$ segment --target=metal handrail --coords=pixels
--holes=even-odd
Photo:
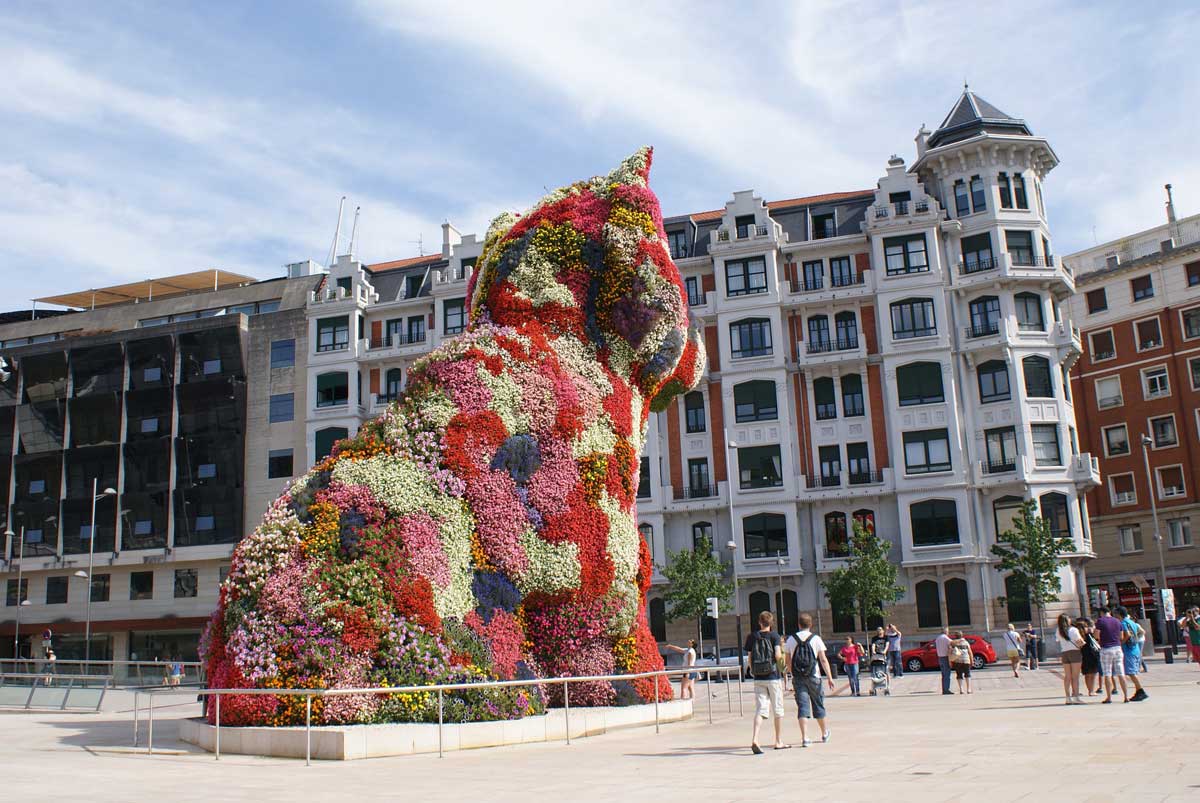
[[[197,696],[212,697],[215,701],[214,724],[214,759],[220,760],[220,700],[223,695],[305,696],[305,766],[311,765],[311,717],[312,699],[351,695],[388,695],[438,692],[438,756],[443,757],[444,693],[449,691],[563,684],[565,743],[571,744],[569,687],[571,683],[632,680],[673,676],[704,672],[705,695],[709,725],[713,722],[711,685],[713,672],[728,679],[729,674],[736,674],[739,686],[738,700],[739,716],[743,716],[743,696],[740,687],[744,679],[741,666],[694,666],[625,674],[539,678],[505,681],[493,681],[384,687],[324,689],[199,689]],[[137,748],[139,735],[140,694],[148,694],[147,719],[147,754],[153,754],[153,722],[154,700],[155,696],[177,694],[177,690],[168,688],[164,690],[152,689],[135,692],[133,728],[133,746]],[[655,682],[655,732],[660,733],[659,684]],[[732,714],[731,684],[726,682],[728,711]],[[188,691],[189,696],[197,691],[193,689]]]
[[[10,673],[0,672],[0,687],[9,679],[32,679],[29,689],[29,693],[22,708],[26,710],[34,710],[33,699],[38,688],[60,690],[64,692],[61,704],[57,706],[57,710],[66,711],[72,691],[78,688],[89,688],[85,686],[75,687],[76,681],[104,681],[94,707],[90,705],[77,708],[80,710],[90,710],[99,711],[105,695],[110,687],[112,679],[111,675],[82,675],[58,673],[53,669],[36,673]],[[59,681],[56,686],[54,681]]]

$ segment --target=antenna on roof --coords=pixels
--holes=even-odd
[[[332,267],[336,258],[336,253],[338,244],[340,237],[340,232],[343,215],[344,203],[347,196],[342,196],[339,202],[338,218],[334,236],[327,262],[328,266]]]
[[[419,256],[424,256],[423,245],[423,235],[419,234],[417,240],[413,241],[408,241],[412,244],[418,245],[418,250]]]
[[[348,252],[353,260],[357,229],[361,207],[360,206],[356,206],[350,239],[349,252]]]

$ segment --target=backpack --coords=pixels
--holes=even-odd
[[[776,671],[775,648],[773,640],[768,636],[760,632],[756,634],[754,642],[752,646],[750,658],[750,672],[756,678],[767,678]]]
[[[812,677],[816,666],[816,656],[810,642],[815,635],[811,634],[807,639],[800,639],[797,633],[796,640],[796,645],[791,658],[791,668],[793,675],[800,677]]]

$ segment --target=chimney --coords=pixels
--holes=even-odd
[[[923,123],[915,138],[918,160],[924,155],[927,149],[927,143],[930,133]]]
[[[1168,183],[1164,186],[1167,194],[1166,208],[1168,223],[1169,238],[1173,246],[1179,244],[1181,236],[1175,210],[1173,199],[1172,185]],[[1165,251],[1169,249],[1162,249]]]
[[[461,234],[449,221],[445,221],[442,225],[442,232],[443,236],[442,247],[442,257],[447,260],[451,254],[451,247],[461,244]]]

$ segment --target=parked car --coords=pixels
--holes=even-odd
[[[902,657],[906,670],[914,672],[926,669],[937,669],[939,665],[934,641],[930,640],[922,643],[918,647],[902,651]],[[981,636],[967,634],[963,636],[969,641],[974,657],[973,668],[982,669],[986,664],[995,663],[997,657],[994,649],[990,642]]]

